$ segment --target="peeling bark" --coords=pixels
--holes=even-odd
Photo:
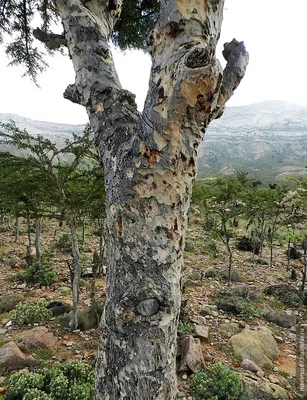
[[[211,120],[220,116],[226,103],[244,75],[249,56],[243,44],[234,40],[225,46],[224,55],[228,63],[224,71],[215,56],[216,46],[220,33],[224,0],[174,0],[162,1],[160,16],[148,40],[152,61],[149,90],[142,115],[138,113],[133,94],[122,89],[116,73],[107,40],[120,9],[120,2],[115,0],[110,8],[109,2],[93,0],[83,3],[78,0],[57,0],[57,7],[62,20],[68,47],[76,74],[75,84],[68,87],[65,96],[86,106],[105,175],[107,218],[107,298],[101,326],[101,339],[96,371],[96,400],[172,400],[176,394],[176,336],[180,305],[180,284],[187,217],[192,188],[197,169],[197,152],[205,130]]]

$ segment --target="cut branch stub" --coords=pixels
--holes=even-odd
[[[240,42],[234,39],[230,42],[224,44],[223,56],[227,62],[227,64],[223,72],[223,77],[221,90],[218,102],[218,107],[224,107],[226,103],[233,94],[235,90],[238,86],[245,74],[246,70],[249,60],[249,54],[246,50],[244,42]],[[219,117],[222,113],[218,113],[218,114],[215,118]]]
[[[49,33],[45,32],[39,28],[37,28],[33,30],[33,36],[38,40],[45,44],[48,49],[54,51],[52,50],[57,50],[62,46],[68,47],[67,46],[67,41],[63,34],[59,34]]]

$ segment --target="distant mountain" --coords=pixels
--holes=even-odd
[[[41,135],[48,138],[52,141],[59,143],[63,142],[74,133],[79,134],[83,131],[85,125],[73,125],[40,121],[30,119],[14,114],[10,114],[0,113],[0,123],[7,123],[13,120],[16,124],[18,128],[22,129],[26,129],[30,134],[35,135]]]
[[[199,152],[199,176],[210,175],[218,172],[226,174],[231,173],[236,169],[248,171],[250,175],[264,180],[281,179],[290,175],[306,174],[304,168],[307,163],[307,108],[279,101],[267,101],[246,106],[238,107],[230,107],[226,109],[223,116],[210,124]]]
[[[226,109],[223,116],[210,124],[199,152],[199,176],[210,175],[218,173],[230,174],[236,169],[248,171],[250,175],[263,180],[281,179],[290,175],[306,174],[304,168],[307,163],[307,107],[298,106],[280,101],[270,101],[239,107],[230,107]],[[25,129],[32,134],[41,134],[60,144],[73,133],[81,133],[85,125],[71,125],[37,121],[11,114],[0,114],[0,122],[7,122],[13,119],[19,128]]]

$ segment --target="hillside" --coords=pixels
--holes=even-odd
[[[244,169],[254,176],[271,179],[281,179],[292,174],[304,173],[307,153],[307,108],[279,101],[269,101],[241,107],[231,107],[226,109],[224,115],[218,120],[211,122],[200,151],[199,176],[218,173],[231,173],[235,169]]]
[[[228,107],[221,118],[211,123],[199,152],[199,176],[221,173],[227,174],[236,169],[249,171],[250,175],[266,180],[281,179],[287,176],[305,173],[305,167],[307,155],[307,108],[279,101],[269,101],[240,107]],[[83,125],[69,125],[37,121],[11,114],[0,114],[0,122],[7,122],[11,119],[15,120],[18,127],[27,129],[31,134],[39,134],[46,136],[60,144],[73,132],[78,133],[83,129]]]

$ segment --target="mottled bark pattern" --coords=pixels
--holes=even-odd
[[[174,0],[162,1],[159,19],[148,41],[153,61],[148,95],[142,115],[138,113],[132,94],[121,88],[107,43],[107,38],[120,11],[120,1],[99,1],[58,0],[57,5],[64,27],[66,40],[76,73],[76,83],[68,87],[64,96],[87,107],[104,170],[107,195],[107,300],[101,327],[102,335],[97,366],[96,400],[170,400],[176,397],[176,334],[180,304],[180,283],[187,216],[192,188],[197,168],[197,151],[205,129],[211,120],[221,115],[225,104],[243,77],[248,60],[244,45],[234,40],[225,46],[224,55],[228,62],[224,72],[214,54],[220,33],[224,0]]]

